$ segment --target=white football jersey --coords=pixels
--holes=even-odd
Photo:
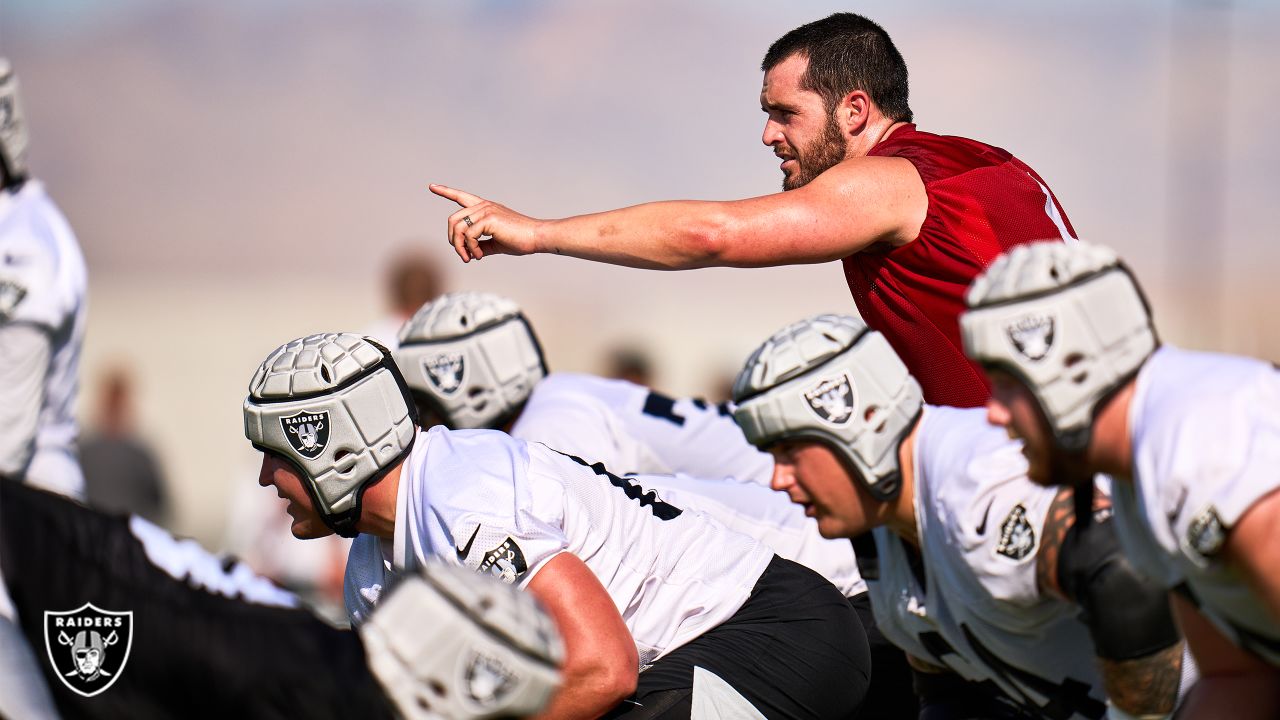
[[[553,373],[538,383],[511,432],[514,436],[538,442],[604,465],[617,473],[662,474],[681,473],[700,478],[730,477],[769,486],[773,468],[772,457],[748,443],[726,407],[694,399],[672,399],[648,388],[630,382],[569,373]]]
[[[1133,482],[1116,482],[1114,497],[1117,530],[1133,564],[1167,586],[1187,593],[1205,615],[1233,641],[1275,664],[1280,664],[1280,627],[1243,577],[1216,557],[1228,532],[1253,504],[1280,486],[1280,371],[1270,364],[1254,359],[1187,351],[1163,345],[1140,369],[1129,416],[1133,447]]]
[[[571,552],[588,566],[611,596],[637,644],[642,668],[728,619],[744,604],[774,554],[757,540],[732,531],[707,516],[677,508],[632,478],[622,478],[584,465],[545,446],[486,430],[449,431],[439,426],[418,435],[416,445],[401,471],[394,541],[388,544],[365,534],[355,539],[348,562],[345,593],[352,622],[362,622],[394,576],[421,566],[430,556],[488,573],[524,587],[548,561],[561,552]]]
[[[1036,564],[1044,523],[1059,488],[1038,486],[1027,478],[1027,462],[1019,441],[1009,439],[1005,429],[988,424],[985,408],[962,409],[930,406],[925,409],[915,444],[915,496],[918,529],[926,571],[929,608],[941,626],[944,637],[973,663],[983,665],[1014,701],[1053,717],[1097,718],[1105,714],[1105,695],[1088,627],[1078,619],[1079,609],[1065,599],[1040,591],[1036,578]],[[1110,489],[1108,478],[1097,481],[1104,494]]]
[[[761,540],[776,553],[819,572],[849,597],[866,592],[850,541],[822,538],[815,522],[784,493],[769,489],[773,466],[772,457],[749,444],[734,421],[717,406],[690,399],[673,400],[644,387],[626,381],[563,373],[551,375],[539,383],[511,432],[513,436],[543,444],[594,463],[600,462],[613,473],[648,476],[640,480],[642,487],[661,491],[662,496],[681,508],[708,514],[728,527]]]
[[[0,466],[0,471],[25,475],[28,483],[77,497],[83,497],[83,477],[75,457],[74,444],[79,433],[73,410],[78,388],[78,369],[86,315],[86,271],[82,253],[70,228],[39,182],[29,180],[17,193],[0,192],[0,333],[26,344],[32,337],[31,328],[47,337],[47,347],[33,346],[48,362],[24,372],[39,374],[38,382],[28,383],[25,379],[6,377],[0,386]],[[32,415],[39,417],[34,428],[28,420]]]

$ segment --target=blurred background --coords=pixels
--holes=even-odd
[[[86,437],[127,434],[150,452],[158,490],[131,489],[166,525],[215,549],[234,545],[255,498],[276,499],[256,484],[258,456],[243,438],[240,405],[253,369],[279,343],[314,331],[393,331],[398,321],[388,290],[389,267],[423,266],[414,292],[473,289],[505,293],[524,305],[556,370],[644,372],[665,392],[718,397],[750,349],[779,326],[812,313],[853,308],[838,263],[800,268],[662,273],[619,269],[556,257],[494,258],[463,266],[445,245],[444,220],[455,208],[427,191],[428,182],[450,183],[542,218],[671,198],[732,199],[780,190],[777,160],[761,143],[760,60],[770,42],[795,26],[843,9],[864,13],[886,26],[909,62],[916,119],[923,130],[974,137],[1009,149],[1047,178],[1081,237],[1113,245],[1125,255],[1149,291],[1164,339],[1183,345],[1280,359],[1280,320],[1276,320],[1280,171],[1280,5],[1268,0],[1178,2],[1085,0],[1068,3],[910,1],[846,3],[707,0],[700,2],[265,0],[4,0],[0,7],[0,53],[10,58],[22,81],[31,136],[30,165],[75,227],[90,267],[90,303],[80,402]],[[276,511],[265,516],[283,533],[288,520]]]

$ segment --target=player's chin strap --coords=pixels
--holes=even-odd
[[[563,645],[554,623],[529,594],[488,577],[434,560],[423,567],[420,575],[409,575],[381,602],[360,630],[369,666],[388,697],[406,720],[476,720],[530,716],[544,709],[560,684],[558,667],[563,661]]]

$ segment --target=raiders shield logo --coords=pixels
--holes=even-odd
[[[1022,504],[1018,504],[1010,512],[1002,523],[1000,529],[1000,537],[995,553],[1016,561],[1021,560],[1029,555],[1034,551],[1036,545],[1035,532],[1026,517],[1026,509]]]
[[[1210,506],[1194,518],[1187,529],[1187,541],[1190,547],[1203,557],[1208,558],[1217,554],[1225,541],[1225,530],[1215,508]]]
[[[464,357],[459,353],[444,353],[423,360],[423,366],[429,380],[442,394],[451,395],[462,386],[465,368]]]
[[[465,672],[466,690],[469,697],[481,707],[491,707],[502,701],[504,697],[515,685],[515,673],[497,658],[481,653],[476,653],[469,662]]]
[[[1054,340],[1055,323],[1051,316],[1043,315],[1028,315],[1017,320],[1006,328],[1007,335],[1016,350],[1025,357],[1033,361],[1038,361],[1044,358],[1048,353]]]
[[[821,420],[833,425],[842,425],[847,423],[853,414],[856,403],[853,383],[846,374],[837,377],[823,380],[809,390],[803,393],[804,398],[808,405]]]
[[[494,575],[507,584],[514,584],[528,569],[522,551],[512,538],[508,537],[502,544],[485,554],[478,568],[480,572]]]
[[[311,459],[317,458],[327,445],[329,438],[329,413],[325,411],[313,412],[303,411],[287,417],[280,418],[281,426],[290,445],[304,458]]]
[[[72,691],[85,697],[93,697],[107,690],[118,678],[125,668],[131,648],[133,621],[133,611],[118,612],[99,609],[89,602],[77,609],[63,612],[45,611],[44,616],[44,629],[47,653],[55,674]]]
[[[27,293],[25,288],[12,281],[0,279],[0,321],[7,320],[19,303],[23,300]]]

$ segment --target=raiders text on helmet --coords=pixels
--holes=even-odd
[[[26,156],[28,141],[28,136],[25,118],[20,100],[17,78],[8,60],[0,57],[0,160],[10,185],[20,182],[27,176]]]
[[[416,413],[403,380],[388,351],[369,339],[351,333],[311,335],[283,345],[268,356],[252,378],[244,405],[245,434],[255,447],[284,457],[299,469],[320,515],[328,527],[345,536],[354,536],[363,491],[410,451],[415,435]]]
[[[968,311],[960,318],[963,340],[968,357],[985,366],[1010,372],[1022,380],[1037,399],[1059,445],[1070,451],[1084,450],[1089,441],[1094,414],[1101,403],[1133,376],[1158,344],[1146,302],[1131,274],[1110,249],[1092,244],[1050,241],[1017,247],[1001,257],[976,279],[967,294]]]
[[[762,448],[786,439],[820,440],[832,446],[876,498],[889,500],[899,492],[901,471],[897,449],[913,427],[923,405],[921,388],[881,334],[869,329],[861,319],[848,316],[822,315],[785,327],[759,347],[749,359],[734,383],[735,418],[750,442]]]
[[[531,328],[515,302],[490,293],[462,292],[447,294],[421,307],[401,329],[395,357],[415,397],[424,405],[440,415],[443,422],[453,429],[499,427],[518,413],[539,381],[547,375],[541,348]]]

